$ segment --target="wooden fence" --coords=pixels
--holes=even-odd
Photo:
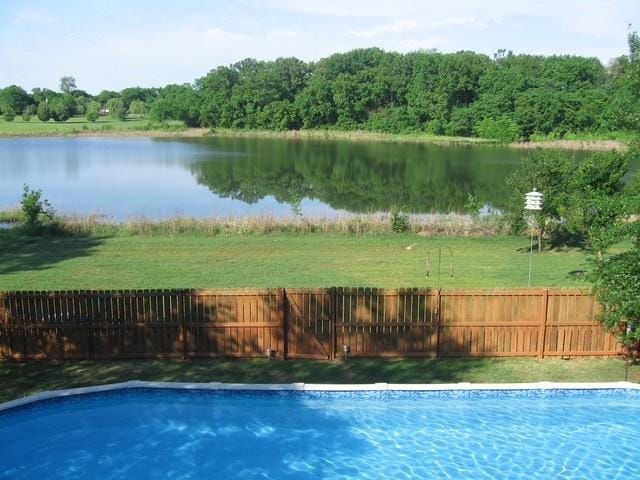
[[[522,289],[518,290],[463,290],[332,288],[324,289],[72,291],[60,292],[0,292],[0,359],[68,359],[189,357],[264,357],[268,349],[278,357],[331,359],[343,356],[345,348],[350,356],[425,356],[429,357],[530,356],[539,357],[613,356],[622,353],[614,334],[607,332],[595,318],[598,306],[590,292],[578,290]]]

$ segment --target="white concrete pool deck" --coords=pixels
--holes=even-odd
[[[265,391],[309,391],[313,392],[324,391],[346,392],[353,391],[473,391],[484,390],[491,391],[504,390],[583,390],[606,389],[627,389],[640,390],[640,384],[629,382],[571,383],[542,382],[532,383],[509,383],[487,384],[462,383],[448,384],[399,384],[385,383],[363,384],[324,384],[302,383],[272,384],[221,383],[217,382],[204,383],[130,381],[118,383],[52,391],[45,391],[0,404],[0,412],[32,403],[49,399],[125,389],[140,388],[188,390]]]

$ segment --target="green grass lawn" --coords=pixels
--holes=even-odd
[[[315,234],[264,234],[221,236],[189,235],[141,235],[119,234],[104,236],[59,236],[31,237],[0,230],[0,290],[100,289],[236,287],[324,287],[328,286],[435,287],[449,288],[458,287],[527,287],[529,261],[529,242],[527,238],[507,237],[458,238],[446,237],[423,238],[412,234],[384,234],[361,236]],[[588,255],[580,249],[564,248],[533,255],[533,286],[560,287],[586,287],[584,272],[588,267]],[[431,276],[426,278],[426,259],[431,258]],[[437,270],[439,248],[442,256],[439,280]],[[453,276],[449,276],[451,258],[453,263]]]
[[[40,391],[112,383],[133,380],[199,382],[285,383],[294,382],[317,383],[455,383],[459,382],[496,383],[551,381],[564,382],[596,382],[624,380],[625,370],[624,360],[618,359],[562,360],[510,359],[448,359],[444,360],[414,359],[389,360],[379,359],[361,359],[335,362],[298,360],[294,361],[240,360],[227,360],[218,359],[179,361],[165,360],[87,361],[52,363],[35,362],[27,363],[0,362],[0,376],[3,380],[0,392],[0,401],[6,401]],[[640,381],[640,366],[630,367],[629,381]]]
[[[18,116],[11,122],[0,119],[0,137],[5,136],[40,136],[70,134],[77,134],[93,132],[124,132],[144,130],[148,127],[149,123],[148,119],[128,119],[124,121],[115,120],[108,117],[101,117],[95,122],[88,122],[85,117],[74,117],[64,122],[54,122],[53,120],[46,122],[42,122],[34,116],[29,123],[23,120]],[[181,122],[170,122],[175,127],[183,126]]]

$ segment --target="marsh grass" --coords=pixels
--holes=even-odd
[[[0,210],[0,223],[17,223],[21,222],[25,220],[24,214],[19,207],[12,207],[4,210]]]
[[[346,215],[333,218],[320,217],[314,218],[296,216],[286,217],[265,216],[233,217],[229,218],[219,217],[196,218],[190,217],[175,217],[156,220],[145,218],[131,218],[125,221],[117,222],[98,215],[60,217],[51,225],[50,232],[66,235],[106,235],[123,233],[133,235],[179,235],[230,236],[237,235],[282,233],[355,235],[386,234],[393,233],[393,213],[380,214]],[[474,217],[469,215],[453,214],[434,214],[432,215],[409,215],[407,231],[424,236],[438,235],[461,236],[492,236],[504,233],[506,228],[499,216]]]

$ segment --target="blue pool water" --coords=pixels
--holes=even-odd
[[[131,389],[41,402],[0,413],[0,478],[21,479],[89,478],[256,479],[361,479],[443,478],[462,479],[598,479],[633,478],[640,470],[640,392],[632,390],[488,392],[362,392],[354,393],[181,391],[142,389]]]

